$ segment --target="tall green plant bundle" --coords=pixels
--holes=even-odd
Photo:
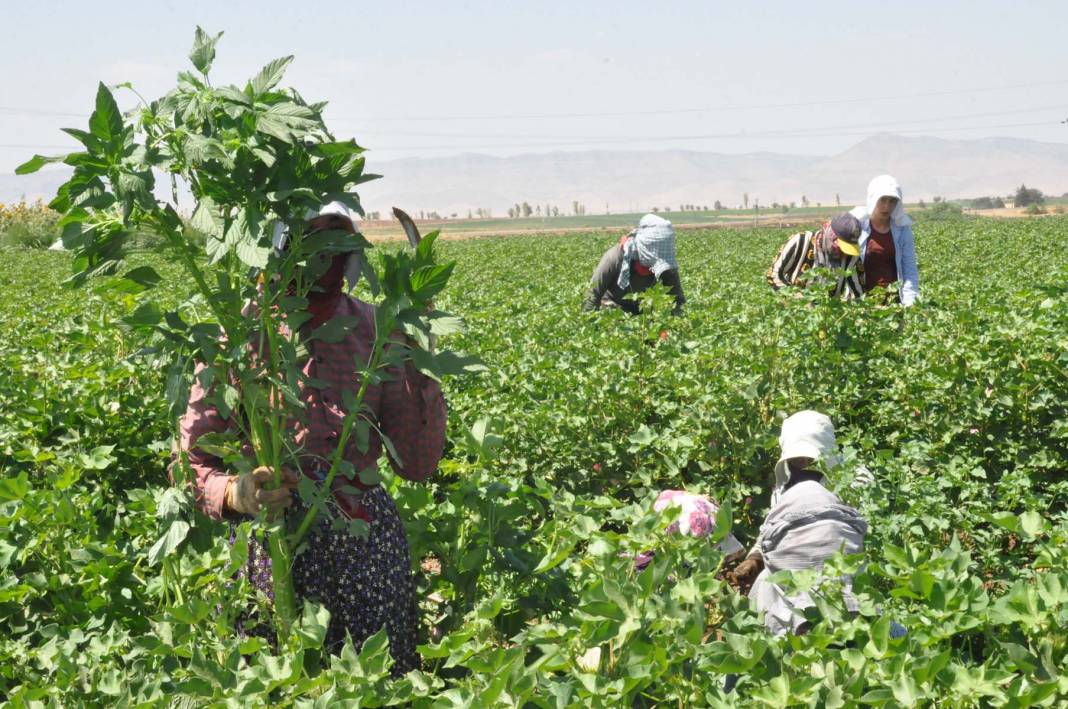
[[[27,174],[59,160],[75,169],[49,206],[62,213],[63,243],[75,253],[73,287],[103,276],[127,292],[146,292],[162,280],[149,265],[124,271],[123,251],[135,231],[150,231],[164,238],[197,290],[187,307],[164,313],[149,297],[126,322],[162,335],[172,358],[167,390],[175,414],[183,409],[193,370],[221,415],[235,425],[230,434],[206,436],[197,444],[238,473],[268,465],[275,473],[274,486],[280,485],[283,467],[300,470],[291,422],[304,414],[299,390],[316,384],[302,372],[310,340],[337,342],[356,326],[355,318],[340,315],[311,330],[307,294],[336,254],[355,252],[376,303],[374,348],[369,361],[355,363],[361,380],[357,395],[344,402],[346,417],[324,482],[317,487],[305,478],[299,489],[307,510],[300,521],[269,520],[263,512],[256,526],[267,534],[273,565],[276,621],[280,643],[287,643],[297,614],[290,572],[295,552],[323,509],[337,474],[370,482],[373,471],[355,471],[342,455],[351,443],[365,453],[375,417],[362,403],[368,387],[381,381],[387,370],[410,360],[424,373],[435,378],[476,368],[470,359],[431,349],[432,336],[458,331],[459,320],[432,308],[431,301],[447,284],[454,265],[434,262],[435,233],[427,236],[413,253],[384,254],[376,268],[363,255],[370,245],[358,234],[332,230],[303,234],[307,215],[336,200],[363,214],[355,187],[378,176],[364,173],[363,149],[352,140],[336,140],[321,116],[325,103],[307,103],[297,91],[279,86],[292,55],[271,61],[243,86],[212,86],[209,76],[219,35],[210,36],[198,27],[190,57],[196,72],[180,72],[174,90],[123,115],[110,89],[101,83],[87,130],[65,129],[84,149],[57,157],[36,156],[17,170]],[[153,559],[165,559],[181,544],[190,526],[176,513],[153,551]],[[188,185],[196,205],[187,221],[178,212],[178,181]],[[156,197],[156,179],[161,174],[170,178],[170,201]],[[188,479],[188,466],[181,460],[182,477]],[[287,235],[286,248],[279,248],[280,235]],[[367,532],[354,524],[351,533]]]

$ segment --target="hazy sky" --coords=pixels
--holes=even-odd
[[[178,70],[189,68],[187,54],[195,25],[223,32],[213,74],[215,84],[243,82],[272,57],[296,54],[286,80],[310,100],[329,100],[328,123],[342,137],[354,136],[371,151],[368,161],[473,152],[505,154],[559,150],[680,148],[730,153],[760,151],[831,155],[878,131],[963,138],[1009,136],[1068,143],[1068,75],[1065,70],[1068,3],[1062,1],[1000,2],[622,2],[326,2],[118,1],[75,2],[0,0],[0,172],[7,173],[34,152],[50,153],[70,143],[59,127],[84,127],[97,82],[131,82],[148,98],[167,92]]]

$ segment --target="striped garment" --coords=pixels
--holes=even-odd
[[[844,262],[840,259],[818,264],[816,240],[822,234],[822,230],[800,232],[793,235],[780,250],[766,276],[768,283],[776,290],[789,286],[803,287],[807,286],[804,274],[817,265],[837,270],[854,271],[850,276],[837,278],[830,294],[834,297],[840,297],[845,300],[851,300],[863,297],[863,266],[858,257],[846,257]]]

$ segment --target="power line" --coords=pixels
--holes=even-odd
[[[991,117],[1068,110],[1068,103],[1045,106],[987,112],[958,114],[927,118],[917,118],[876,123],[860,123],[808,128],[775,129],[759,131],[743,130],[713,134],[689,134],[669,136],[651,136],[647,135],[606,137],[602,134],[597,136],[508,134],[464,133],[441,133],[377,131],[359,130],[360,135],[372,135],[441,138],[497,138],[523,140],[544,140],[559,144],[592,142],[704,140],[709,139],[771,137],[824,137],[831,131],[865,129],[879,131],[892,127],[975,118]],[[0,144],[0,148],[73,150],[81,147],[72,145]],[[1005,126],[989,126],[993,128],[1015,126],[1020,124],[1010,124]],[[1029,123],[1028,126],[1046,125],[1044,123]],[[934,131],[939,129],[931,128],[926,130]],[[907,132],[898,128],[899,132]]]
[[[873,123],[851,124],[813,128],[804,128],[788,129],[787,133],[800,135],[806,132],[866,128],[880,128],[890,126],[943,122],[953,120],[1026,114],[1057,110],[1068,110],[1068,103],[1047,106],[999,111],[959,114],[930,118],[916,118],[904,120]],[[574,140],[597,140],[604,139],[605,135],[588,136],[535,134],[465,133],[438,133],[366,130],[361,128],[357,130],[360,135],[371,135],[438,138],[496,138],[519,139]],[[644,140],[648,138],[647,134],[642,136],[615,136],[616,139]],[[695,137],[690,135],[667,136],[662,139],[687,139]],[[758,133],[749,132],[748,135],[767,135],[775,131],[763,131]]]
[[[916,93],[892,96],[888,95],[838,99],[827,99],[780,103],[727,105],[696,108],[595,112],[581,113],[509,114],[488,115],[426,116],[358,117],[346,116],[333,116],[333,120],[402,121],[504,120],[521,119],[583,118],[641,116],[731,111],[776,109],[891,101],[1005,91],[1018,89],[1066,85],[1068,80],[1058,80],[1005,86]]]
[[[657,143],[684,140],[720,140],[764,138],[794,138],[870,136],[873,131],[815,133],[781,132],[739,132],[686,136],[632,138],[607,138],[567,142],[550,142],[526,144],[507,144],[459,145],[455,144],[394,147],[378,147],[376,151],[387,152],[434,150],[480,150],[570,147],[599,144],[628,143]],[[938,128],[924,128],[897,130],[897,134],[925,134],[1008,128],[1050,126],[1059,125],[1059,122],[1043,121],[1039,122],[1013,123],[991,125]]]
[[[466,115],[442,116],[437,115],[372,117],[332,116],[332,120],[381,121],[437,121],[581,118],[641,116],[731,111],[778,109],[888,101],[893,101],[1007,91],[1030,88],[1068,85],[1068,80],[1056,80],[994,87],[986,87],[905,94],[833,99],[825,99],[777,103],[723,105],[694,108],[565,113]],[[87,118],[89,114],[58,111],[33,107],[0,106],[0,113],[7,113],[59,117]]]

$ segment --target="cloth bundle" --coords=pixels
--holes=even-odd
[[[661,492],[654,504],[654,511],[660,513],[676,507],[679,511],[679,517],[666,528],[669,533],[680,533],[691,536],[704,537],[711,535],[715,528],[715,518],[718,511],[718,505],[705,496],[678,490],[666,490]],[[745,550],[744,548],[732,534],[728,534],[718,545],[719,550],[728,556]]]

